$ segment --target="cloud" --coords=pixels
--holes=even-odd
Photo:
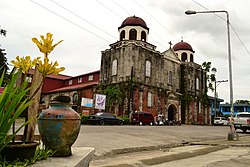
[[[76,0],[68,1],[62,0],[54,1],[80,16],[80,18],[62,8],[49,0],[40,1],[36,0],[34,1],[42,5],[47,9],[29,1],[6,1],[0,2],[0,22],[1,28],[7,29],[7,37],[0,36],[0,42],[2,47],[6,49],[8,61],[12,60],[18,55],[22,56],[29,55],[33,57],[41,55],[36,47],[31,41],[31,37],[39,37],[39,35],[49,32],[54,33],[54,41],[65,40],[51,53],[51,60],[57,60],[60,66],[65,66],[66,70],[63,74],[75,76],[89,72],[99,70],[101,61],[101,51],[108,49],[110,44],[115,42],[119,39],[118,28],[121,24],[123,20],[132,15],[140,16],[147,24],[149,28],[149,42],[157,46],[157,50],[162,52],[169,48],[169,40],[174,44],[178,42],[182,39],[190,44],[195,51],[195,62],[200,63],[207,61],[212,62],[212,66],[216,67],[218,71],[217,74],[218,79],[228,79],[228,58],[226,22],[215,15],[211,14],[202,14],[190,16],[185,15],[184,12],[189,9],[193,9],[198,11],[207,10],[200,6],[202,5],[211,10],[227,10],[230,15],[230,22],[240,37],[241,42],[230,26],[232,55],[234,90],[235,98],[250,98],[250,92],[243,90],[248,90],[250,80],[249,76],[250,66],[249,67],[250,58],[249,54],[243,46],[242,41],[246,48],[250,48],[250,41],[248,35],[250,27],[249,18],[250,12],[246,8],[250,3],[248,0],[241,0],[240,2],[233,0],[177,0],[173,1],[167,0],[159,0],[155,1],[149,0],[142,1],[136,0],[111,0],[100,0],[96,1],[88,0],[82,1]],[[220,84],[218,90],[219,94],[227,101],[229,96],[228,84]],[[225,14],[220,14],[221,17],[226,18]]]

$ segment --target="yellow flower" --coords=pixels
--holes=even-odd
[[[53,74],[57,74],[65,69],[64,67],[60,67],[59,69],[57,61],[53,64],[53,62],[49,63],[48,54],[52,51],[53,51],[56,46],[63,41],[64,40],[62,40],[57,43],[53,45],[53,40],[52,38],[53,34],[49,33],[47,33],[46,38],[42,35],[40,36],[41,40],[39,42],[37,38],[32,38],[32,40],[37,46],[42,53],[44,53],[44,60],[43,62],[40,60],[37,61],[37,65],[36,67],[41,74],[45,77],[48,75]]]
[[[32,67],[36,65],[36,64],[40,58],[41,57],[36,58],[33,60],[31,60],[30,56],[22,57],[21,59],[18,55],[16,58],[16,60],[12,60],[11,62],[14,66],[15,67],[24,73],[27,74]]]
[[[51,33],[47,33],[47,35],[45,39],[44,36],[40,35],[41,39],[39,42],[36,38],[32,38],[32,40],[38,47],[41,52],[44,53],[44,61],[40,60],[40,57],[38,57],[33,60],[31,60],[30,56],[22,57],[21,59],[18,55],[16,58],[16,60],[12,60],[11,62],[16,68],[20,70],[24,73],[27,74],[34,65],[43,76],[44,78],[48,75],[53,74],[57,74],[66,69],[63,67],[58,67],[58,65],[57,61],[53,63],[52,61],[50,64],[49,60],[48,55],[58,44],[62,42],[62,40],[57,43],[53,45],[52,43],[53,43],[52,35]]]
[[[52,42],[53,44],[53,40],[52,38],[53,34],[49,33],[48,32],[45,39],[43,35],[40,36],[41,40],[39,42],[37,38],[32,38],[32,41],[36,44],[40,51],[41,52],[45,54],[47,57],[49,53],[54,50],[54,49],[57,45],[63,41],[64,40],[62,40],[57,43],[53,45]]]
[[[38,70],[43,76],[44,77],[45,77],[51,74],[56,74],[60,73],[60,72],[65,70],[65,68],[64,67],[60,67],[59,69],[57,61],[54,64],[53,62],[49,63],[49,60],[47,56],[46,58],[45,56],[44,61],[43,63],[41,60],[38,61],[37,66],[36,66]]]

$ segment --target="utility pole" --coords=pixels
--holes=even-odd
[[[133,67],[132,65],[131,70],[130,81],[129,86],[129,90],[128,101],[128,105],[127,103],[128,107],[127,109],[128,111],[128,116],[129,118],[131,111],[132,113],[133,98],[133,88],[132,87],[133,77],[134,73],[133,75],[134,72]]]
[[[231,115],[230,124],[230,132],[228,134],[228,140],[234,140],[236,136],[237,135],[235,131],[233,122],[232,122],[234,114],[233,105],[233,91],[232,68],[231,51],[230,34],[230,29],[229,24],[230,26],[229,18],[229,14],[226,10],[222,10],[204,11],[197,11],[199,12],[192,10],[187,10],[185,13],[185,14],[190,15],[202,13],[225,13],[226,15],[227,36],[228,50],[228,55],[229,73],[229,79],[230,101],[230,111]]]

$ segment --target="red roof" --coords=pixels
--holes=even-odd
[[[52,91],[45,92],[43,93],[47,93],[60,92],[72,90],[75,90],[85,88],[91,86],[97,85],[99,83],[97,80],[96,82],[92,82],[84,83],[80,84],[72,85],[65,87],[60,88],[51,90]]]
[[[63,80],[71,78],[73,76],[69,76],[60,74],[51,74],[45,77],[52,78],[59,79]],[[29,71],[30,72],[28,73],[33,75],[35,71],[34,69],[30,69]]]
[[[52,78],[64,80],[65,80],[73,77],[65,75],[59,74],[51,74],[46,77],[51,78]]]
[[[173,46],[173,50],[175,51],[182,50],[188,50],[194,52],[191,46],[191,45],[186,42],[182,42],[184,41],[182,39],[181,42],[178,43]]]
[[[144,28],[149,29],[146,24],[144,20],[142,18],[134,16],[133,16],[126,18],[122,23],[120,27],[118,29],[122,28],[126,26],[140,26]]]
[[[95,71],[91,72],[84,74],[82,74],[74,77],[72,78],[77,78],[81,76],[86,76],[98,73],[100,73],[100,70]]]

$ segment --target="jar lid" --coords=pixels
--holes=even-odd
[[[67,104],[71,104],[70,101],[71,103],[71,98],[69,96],[61,95],[56,97],[52,100],[51,100],[50,104],[55,104],[62,103]]]

